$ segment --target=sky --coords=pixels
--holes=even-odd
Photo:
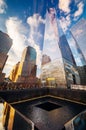
[[[46,13],[48,8],[55,8],[56,12],[56,17],[57,17],[64,32],[69,42],[69,44],[71,47],[75,57],[77,57],[78,53],[74,48],[75,46],[75,44],[71,38],[69,31],[71,28],[73,26],[79,21],[83,18],[86,20],[86,1],[84,0],[41,0],[0,0],[0,30],[6,33],[13,39],[13,43],[11,48],[8,53],[9,56],[7,61],[3,72],[5,72],[8,76],[13,67],[21,58],[22,52],[26,46],[30,45],[31,46],[35,48],[37,53],[37,58],[36,65],[37,63],[38,72],[38,74],[41,66],[41,58],[43,46],[44,39],[44,35],[46,37],[45,33],[46,19]],[[81,61],[79,56],[77,59],[77,64],[81,64]],[[48,39],[49,41],[51,37],[47,37]],[[51,31],[49,30],[48,30],[47,33]],[[52,52],[54,49],[53,47]]]

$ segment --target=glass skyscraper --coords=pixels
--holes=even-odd
[[[4,67],[7,60],[8,56],[7,54],[12,45],[12,40],[7,34],[2,32],[1,30],[0,33],[0,82],[3,82],[5,77],[5,73],[2,73]]]
[[[2,32],[1,30],[0,33],[0,62],[1,60],[0,65],[0,69],[2,70],[4,66],[8,56],[7,55],[8,52],[12,45],[12,40],[7,34]]]
[[[36,68],[37,70],[36,61],[36,50],[32,47],[29,46],[25,48],[22,54],[21,61],[17,64],[15,65],[12,71],[13,72],[11,72],[9,77],[12,77],[10,78],[14,77],[13,78],[13,82],[24,83],[30,83],[30,81],[34,82],[34,80],[36,77]],[[13,77],[14,74],[16,76]]]
[[[6,54],[7,54],[12,45],[12,40],[7,34],[2,32],[1,30],[0,32],[0,54],[2,52]]]
[[[55,9],[53,8],[49,8],[46,15],[46,19],[45,32],[44,40],[43,55],[48,55],[46,56],[50,57],[51,61],[43,65],[42,66],[42,72],[41,77],[43,81],[43,82],[47,82],[49,85],[64,86],[70,86],[70,84],[79,84],[80,82],[78,73],[76,69],[76,64],[69,46],[66,38],[62,30],[56,17]]]
[[[74,44],[76,49],[78,53],[78,55],[79,56],[75,57],[76,62],[77,62],[77,66],[80,77],[80,80],[82,85],[86,85],[86,20],[84,19],[82,19],[74,25],[71,29],[71,31],[72,37],[75,43],[76,44]],[[80,60],[81,64],[79,62]],[[76,61],[78,60],[78,62]]]
[[[84,19],[82,19],[74,25],[71,29],[71,32],[73,37],[76,42],[78,51],[80,54],[81,55],[82,55],[81,59],[83,63],[84,62],[85,65],[86,63],[86,20]]]

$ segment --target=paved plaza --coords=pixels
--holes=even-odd
[[[18,104],[13,105],[13,107],[14,107],[28,118],[34,122],[36,129],[37,130],[62,130],[64,128],[64,124],[70,120],[75,116],[86,108],[86,106],[84,105],[71,102],[64,100],[59,99],[59,98],[46,97],[44,98],[39,98],[35,100],[23,102]]]

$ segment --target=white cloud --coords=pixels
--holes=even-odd
[[[76,17],[80,16],[83,12],[84,5],[83,2],[81,2],[77,5],[78,9],[74,14],[74,17]]]
[[[21,57],[21,53],[25,47],[25,44],[24,46],[26,39],[24,32],[26,31],[26,30],[22,23],[22,21],[15,17],[10,17],[6,22],[7,31],[9,36],[12,38],[13,42],[12,48],[11,49],[14,53],[17,57],[18,56],[19,59]]]
[[[6,73],[10,72],[10,71],[17,62],[20,61],[22,54],[23,51],[25,47],[29,45],[36,49],[37,55],[37,59],[36,63],[40,69],[41,64],[41,60],[42,52],[40,49],[40,41],[38,44],[37,41],[41,39],[39,38],[42,38],[42,35],[40,31],[39,30],[40,28],[39,27],[41,23],[44,24],[45,22],[38,14],[34,14],[32,17],[28,17],[27,22],[29,24],[30,28],[30,30],[28,31],[27,30],[25,26],[23,24],[21,20],[16,17],[10,17],[6,22],[6,26],[8,34],[13,40],[13,44],[8,54],[9,54],[8,61],[7,59],[6,65],[3,72],[8,72]],[[29,37],[25,37],[27,36],[24,34],[29,34]],[[10,67],[7,66],[9,65]],[[28,33],[26,32],[30,32]]]
[[[59,0],[59,9],[60,9],[66,13],[69,13],[70,11],[69,5],[71,1],[72,0],[65,0],[67,1],[63,0]]]
[[[35,14],[32,16],[27,18],[27,22],[30,27],[30,34],[28,38],[28,42],[31,44],[29,45],[36,49],[37,54],[37,58],[36,63],[39,69],[41,66],[42,51],[40,49],[40,42],[41,42],[40,38],[44,37],[43,36],[41,32],[40,31],[40,24],[45,24],[45,20],[43,19],[42,18],[39,14]]]
[[[11,69],[15,63],[16,64],[19,60],[20,62],[21,56],[23,51],[26,46],[25,45],[25,41],[28,39],[24,36],[26,35],[24,34],[26,31],[25,27],[23,25],[21,20],[20,20],[16,17],[10,17],[6,22],[6,26],[8,34],[11,38],[13,41],[12,47],[11,48],[8,54],[9,54],[9,56],[7,60],[4,72],[5,72],[8,67],[8,63],[10,66]]]
[[[5,8],[6,10],[7,6],[4,0],[0,0],[0,14],[5,13]]]
[[[29,25],[31,29],[32,32],[33,28],[36,28],[36,30],[40,23],[41,23],[45,24],[45,20],[43,20],[41,16],[39,14],[35,14],[32,16],[27,18],[27,22]]]
[[[32,16],[27,18],[27,22],[30,27],[30,37],[29,35],[30,39],[34,39],[36,43],[37,40],[38,42],[39,40],[42,36],[42,35],[40,31],[40,26],[41,24],[45,24],[45,20],[43,20],[41,16],[39,14],[35,14]]]
[[[6,73],[6,77],[8,77],[10,73],[13,68],[14,64],[12,66],[12,61],[14,60],[10,59],[12,60],[8,62],[5,66],[3,72]],[[11,64],[10,65],[10,63],[11,63]]]

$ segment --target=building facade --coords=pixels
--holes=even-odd
[[[55,10],[54,8],[49,8],[46,15],[46,21],[45,30],[44,45],[43,50],[43,54],[45,54],[49,56],[51,60],[50,62],[43,65],[42,66],[42,71],[41,78],[43,83],[47,83],[46,82],[50,85],[48,86],[53,86],[66,87],[66,86],[70,87],[71,84],[80,84],[80,81],[78,72],[76,68],[75,60],[74,59],[71,51],[66,38],[60,26],[56,17]]]
[[[86,20],[85,19],[81,19],[79,22],[74,25],[71,29],[71,33],[76,45],[77,50],[79,54],[80,59],[82,63],[81,65],[77,65],[77,67],[80,77],[80,81],[81,85],[86,85],[86,72],[85,68],[86,64],[86,48],[85,50],[86,46],[86,28],[85,30],[86,26]]]
[[[20,62],[19,62],[15,65],[14,66],[11,72],[10,71],[9,79],[14,82],[16,81],[18,70]]]
[[[82,55],[83,53],[83,58],[85,58],[85,62],[86,62],[86,48],[85,50],[86,46],[86,20],[84,19],[82,19],[74,25],[71,29],[71,31],[72,35],[75,40],[78,47],[79,48],[80,48]],[[86,64],[86,63],[85,63],[85,64]]]
[[[2,72],[8,57],[8,55],[7,54],[12,45],[12,40],[7,34],[2,32],[1,30],[0,33],[0,82],[3,82],[5,77],[5,74],[3,73]]]
[[[80,77],[80,84],[82,85],[86,85],[86,65],[82,66],[78,66],[78,68],[77,66]]]
[[[46,64],[47,63],[51,62],[51,61],[50,57],[45,54],[45,55],[42,56],[42,65]]]
[[[25,48],[22,54],[21,61],[17,64],[16,65],[13,70],[12,72],[12,76],[9,77],[13,77],[14,75],[13,81],[13,82],[24,83],[32,83],[33,82],[34,83],[36,79],[36,68],[37,70],[36,61],[36,53],[35,49],[29,46]],[[14,74],[14,72],[15,73],[15,77]]]
[[[12,45],[12,40],[9,36],[8,34],[4,33],[1,31],[0,32],[0,52],[2,52],[6,54],[7,54],[10,49]]]

